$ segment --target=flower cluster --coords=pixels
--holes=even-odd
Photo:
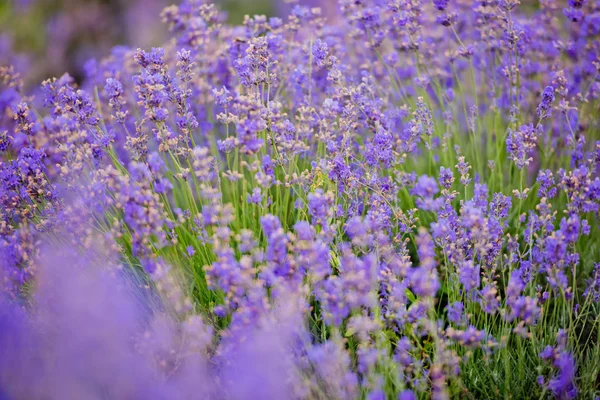
[[[69,74],[44,81],[39,92],[27,93],[14,67],[0,67],[0,329],[0,378],[0,394],[10,398],[65,397],[369,399],[468,398],[592,398],[599,395],[600,325],[600,4],[569,0],[565,8],[550,0],[525,13],[516,1],[340,1],[339,18],[329,22],[318,9],[295,4],[287,18],[247,17],[241,26],[230,26],[217,6],[194,0],[185,0],[161,13],[174,38],[161,47],[148,50],[118,47],[98,62],[79,85]],[[68,262],[49,262],[47,248],[68,254]],[[72,371],[73,353],[88,370]],[[41,377],[46,365],[67,366]],[[73,348],[62,337],[75,334]],[[81,315],[90,299],[92,313]],[[92,363],[99,355],[103,368]],[[82,376],[79,387],[71,377]]]

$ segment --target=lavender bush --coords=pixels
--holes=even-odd
[[[328,23],[318,9],[295,6],[287,18],[247,17],[242,26],[228,26],[217,6],[191,0],[161,12],[173,38],[162,47],[144,50],[116,47],[107,58],[88,64],[87,76],[79,87],[68,74],[43,82],[38,93],[25,93],[17,68],[1,66],[0,121],[0,217],[2,294],[0,298],[0,399],[111,398],[311,399],[594,398],[600,395],[600,229],[600,2],[542,0],[534,9],[521,7],[518,0],[464,1],[340,0],[338,16]]]

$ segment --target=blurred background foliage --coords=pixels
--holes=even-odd
[[[84,63],[91,58],[100,58],[108,54],[111,48],[116,45],[147,48],[162,45],[167,37],[166,26],[161,22],[160,13],[163,8],[171,4],[176,4],[178,0],[0,0],[0,64],[13,64],[21,72],[27,85],[36,84],[46,78],[58,76],[67,71],[78,80],[82,77]],[[240,24],[245,15],[263,14],[270,16],[282,13],[289,5],[277,0],[215,0],[226,13],[230,23]],[[319,0],[304,0],[306,4],[317,4]]]
[[[146,48],[163,45],[167,37],[167,30],[160,17],[161,10],[168,5],[177,4],[179,0],[0,0],[0,65],[12,64],[21,72],[27,86],[39,84],[42,80],[68,72],[78,81],[82,78],[85,62],[92,58],[101,58],[109,54],[110,49],[116,45]],[[334,19],[337,12],[337,0],[197,0],[217,3],[226,13],[230,24],[240,24],[246,15],[286,16],[295,3],[321,8],[325,16]],[[522,0],[521,10],[532,10],[538,7],[538,0]]]

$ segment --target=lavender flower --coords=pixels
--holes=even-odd
[[[450,189],[454,181],[454,179],[453,174],[451,170],[447,168],[441,167],[440,170],[440,174],[438,180],[440,185],[446,189]]]
[[[516,131],[509,130],[508,136],[506,142],[506,148],[510,159],[516,163],[517,167],[521,169],[530,164],[533,160],[532,155],[537,145],[537,135],[536,131],[532,125],[523,125]]]
[[[449,321],[459,325],[465,324],[466,320],[464,314],[464,305],[460,302],[455,302],[448,305],[447,308],[448,317]]]
[[[402,398],[504,397],[509,386],[513,397],[588,397],[595,392],[593,337],[586,338],[600,293],[596,255],[600,204],[600,142],[595,141],[600,16],[596,4],[569,0],[564,7],[547,1],[525,13],[516,0],[468,2],[397,0],[340,0],[338,14],[296,4],[287,17],[252,16],[233,27],[218,6],[195,0],[183,0],[161,14],[172,35],[164,46],[146,50],[117,46],[104,58],[86,62],[85,74],[48,79],[37,93],[22,77],[9,42],[0,37],[0,321],[0,397],[21,398],[51,397],[268,398]],[[536,387],[532,374],[519,372],[525,364],[540,373]],[[492,389],[476,384],[492,377],[498,382]],[[47,252],[45,242],[58,245],[56,258]]]
[[[550,109],[555,98],[554,93],[554,88],[551,86],[547,86],[544,90],[542,94],[542,100],[538,106],[537,111],[537,115],[542,119],[548,116],[548,112]]]

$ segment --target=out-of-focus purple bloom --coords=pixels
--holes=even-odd
[[[441,203],[441,199],[434,199],[434,195],[438,193],[439,189],[437,181],[433,178],[426,175],[421,175],[418,179],[415,185],[411,191],[411,195],[412,194],[419,197],[417,200],[417,204],[421,209],[429,211],[436,211],[440,207]]]
[[[252,194],[248,194],[247,199],[247,203],[260,204],[262,201],[263,197],[262,192],[260,188],[255,188],[252,190]]]
[[[317,189],[315,192],[308,195],[308,206],[309,212],[312,218],[314,223],[322,224],[326,223],[327,219],[331,214],[331,210],[333,205],[333,197],[327,193],[323,193],[322,189]]]
[[[414,195],[425,198],[429,198],[437,194],[439,190],[438,185],[435,179],[430,177],[426,175],[421,175],[418,180],[411,192]]]
[[[448,317],[449,321],[459,325],[465,324],[466,320],[464,313],[464,307],[463,303],[459,302],[455,302],[448,305],[447,308]]]
[[[545,386],[556,396],[562,398],[572,399],[576,398],[578,391],[575,382],[575,371],[576,367],[574,357],[567,349],[567,344],[568,336],[566,330],[560,330],[557,335],[557,343],[556,347],[548,346],[540,353],[540,358],[551,363],[557,372],[546,382],[542,376],[539,382]]]
[[[600,263],[594,263],[594,270],[591,278],[586,282],[587,284],[586,290],[585,290],[583,295],[587,297],[590,295],[595,302],[600,302]]]
[[[480,284],[480,277],[479,266],[475,265],[472,260],[468,260],[461,263],[458,268],[460,281],[467,292],[469,292],[475,289],[478,289]]]
[[[326,43],[319,39],[317,39],[313,45],[312,54],[316,63],[320,67],[324,66],[329,53],[327,43]]]
[[[416,400],[417,398],[412,390],[403,390],[398,396],[398,400]]]
[[[422,229],[417,238],[417,248],[420,261],[419,266],[410,270],[410,274],[409,276],[412,290],[419,296],[427,296],[432,297],[436,294],[440,287],[440,285],[435,267],[435,252],[431,236]]]

